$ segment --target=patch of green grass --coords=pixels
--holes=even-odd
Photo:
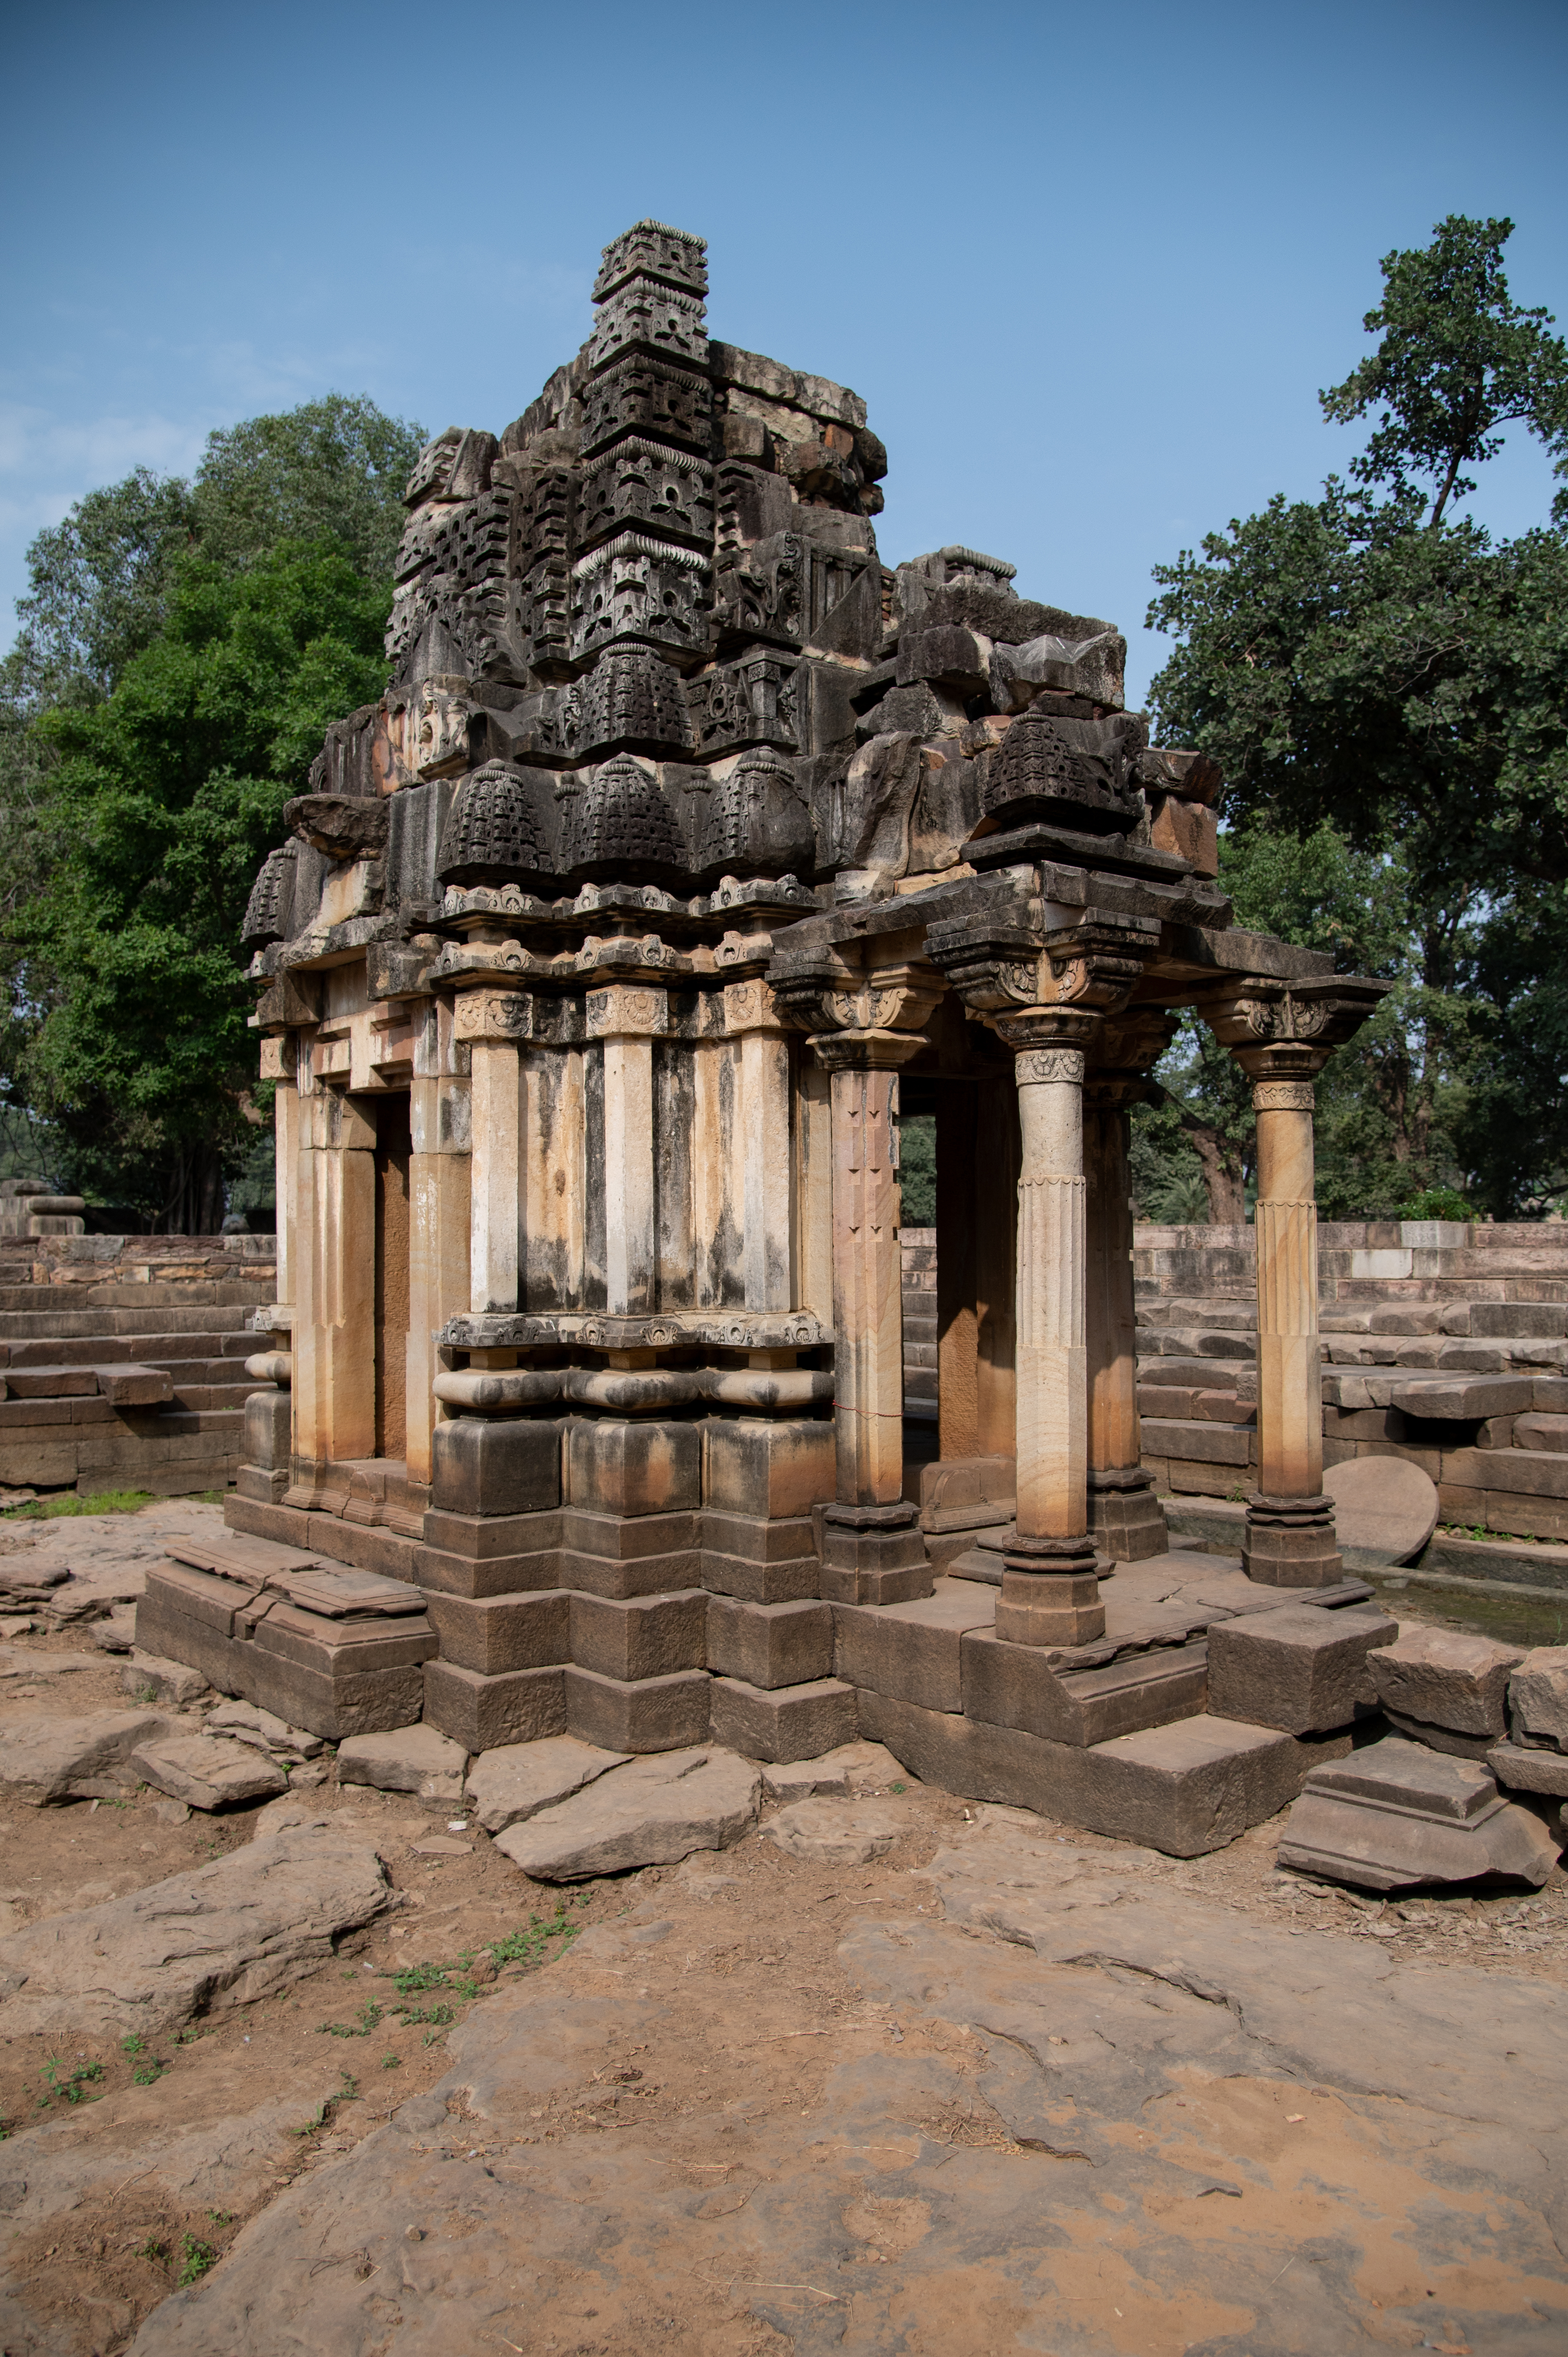
[[[199,2280],[216,2263],[217,2254],[214,2247],[187,2233],[181,2241],[181,2265],[177,2280],[180,2286],[188,2286]]]
[[[85,1498],[70,1492],[46,1499],[38,1499],[20,1506],[6,1510],[1,1519],[51,1519],[65,1516],[92,1515],[113,1512],[135,1512],[153,1501],[153,1493],[137,1491],[120,1491],[99,1493]]]
[[[150,2237],[135,2248],[133,2255],[156,2264],[166,2263],[169,2255],[169,2245],[165,2242]]]
[[[145,2053],[147,2050],[145,2042],[136,2033],[131,2032],[121,2040],[121,2050],[128,2058],[134,2059]]]
[[[207,2214],[217,2224],[221,2227],[231,2223],[236,2213],[209,2209]]]
[[[340,2069],[339,2075],[343,2083],[341,2092],[331,2100],[335,2102],[349,2102],[359,2099],[359,2080],[346,2069]]]
[[[392,2050],[389,2049],[381,2057],[381,2066],[383,2070],[392,2070],[401,2067],[401,2058]],[[0,2123],[0,2135],[3,2135],[3,2123]]]
[[[403,1996],[420,1991],[448,1986],[448,1971],[446,1967],[427,1961],[397,1968],[392,1975],[398,1996]]]
[[[133,2070],[133,2084],[141,2085],[149,2085],[156,2083],[164,2074],[166,2066],[155,2058]]]
[[[415,2026],[427,2023],[442,2027],[450,2026],[456,2019],[456,2013],[451,2005],[439,2003],[428,2007],[400,2007],[405,2026]]]

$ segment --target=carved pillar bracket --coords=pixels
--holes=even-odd
[[[823,1512],[822,1596],[832,1601],[884,1605],[930,1593],[931,1575],[914,1505],[903,1498],[903,1357],[897,1145],[898,1070],[927,1044],[918,1029],[940,986],[907,967],[860,975],[792,975],[776,994],[791,1020],[811,1026],[811,1051],[831,1075],[836,1499]]]
[[[1201,1011],[1253,1083],[1259,1184],[1254,1217],[1257,1272],[1259,1397],[1259,1488],[1249,1502],[1243,1564],[1251,1578],[1271,1585],[1311,1588],[1335,1583],[1342,1573],[1330,1501],[1322,1493],[1323,1449],[1313,1115],[1315,1077],[1335,1049],[1357,1031],[1390,985],[1359,977],[1323,976],[1288,983],[1249,976]]]

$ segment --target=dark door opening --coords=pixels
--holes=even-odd
[[[405,1092],[374,1099],[377,1138],[375,1153],[374,1403],[375,1453],[379,1458],[402,1458],[405,1452],[405,1360],[409,1318],[410,1173],[411,1150],[410,1100]]]

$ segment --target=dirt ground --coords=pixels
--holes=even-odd
[[[566,2083],[542,2090],[521,2136],[543,2147],[627,2126],[666,2142],[717,2217],[750,2198],[736,2141],[768,2115],[808,2121],[822,2105],[832,2074],[870,2054],[897,2055],[910,2039],[943,2057],[947,2078],[921,2132],[961,2150],[1018,2155],[1028,2148],[979,2090],[980,2059],[964,2029],[927,2022],[907,2034],[898,2005],[868,2000],[853,1953],[879,1922],[898,1939],[942,1919],[942,1900],[920,1872],[980,1814],[971,1804],[898,1776],[886,1788],[900,1830],[887,1855],[856,1868],[799,1862],[768,1838],[768,1804],[756,1831],[729,1851],[564,1891],[530,1883],[462,1811],[338,1784],[333,1770],[308,1800],[364,1827],[388,1867],[395,1906],[285,1994],[216,2014],[141,2052],[100,2040],[0,2040],[0,2345],[9,2357],[114,2357],[170,2292],[203,2277],[249,2222],[360,2145],[450,2069],[450,2041],[475,2008],[525,1977],[548,1980],[590,1929],[619,1953],[618,2002]],[[1206,1858],[1159,1864],[1159,1882],[1255,1927],[1381,1945],[1391,1956],[1568,1987],[1568,1879],[1559,1868],[1546,1888],[1376,1903],[1278,1871],[1276,1823]],[[38,1808],[0,1795],[0,1932],[146,1886],[250,1840],[253,1810],[188,1818],[145,1789],[129,1800]],[[119,1663],[56,1671],[88,1649],[81,1630],[13,1639],[0,1683],[0,1737],[15,1717],[124,1707]],[[595,2337],[592,2307],[574,2321],[568,2284],[526,2339],[527,2351],[710,2347],[679,2302],[654,2340]],[[1045,2347],[1014,2336],[1000,2291],[973,2286],[991,2324],[909,2341],[911,2350]],[[1257,2136],[1289,2097],[1237,2085],[1229,2120],[1208,2122],[1222,2149]],[[751,2315],[710,2345],[737,2357],[818,2344]],[[870,2195],[863,2241],[894,2258],[908,2227],[897,2201]],[[62,2189],[49,2214],[29,2220],[22,2197],[44,2153]],[[460,1855],[423,1855],[414,1846],[460,1819]],[[1193,2347],[1242,2349],[1194,2312]],[[1075,1848],[1114,1863],[1123,1846],[1072,1831]],[[509,1961],[507,1943],[532,1925],[532,1953]],[[1128,2349],[1178,2347],[1165,2328]],[[1398,2331],[1389,2345],[1460,2346]]]

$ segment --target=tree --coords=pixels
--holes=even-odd
[[[1163,732],[1216,755],[1227,772],[1225,875],[1242,920],[1341,953],[1397,985],[1376,1020],[1324,1075],[1320,1201],[1345,1215],[1388,1208],[1427,1185],[1462,1181],[1498,1212],[1543,1199],[1568,1168],[1568,1034],[1554,994],[1568,929],[1568,533],[1546,527],[1498,544],[1472,520],[1444,514],[1470,487],[1458,469],[1492,455],[1495,425],[1519,415],[1556,450],[1568,450],[1568,357],[1546,314],[1512,306],[1498,258],[1510,224],[1448,220],[1424,252],[1387,257],[1379,352],[1322,402],[1330,414],[1354,416],[1382,401],[1383,415],[1349,486],[1331,477],[1317,504],[1279,498],[1157,571],[1149,619],[1177,640],[1151,693]],[[1345,940],[1322,938],[1329,917]]]
[[[0,1033],[0,1154],[177,1226],[217,1224],[224,1175],[246,1146],[252,1066],[237,930],[254,867],[282,835],[282,802],[303,786],[326,726],[380,694],[387,676],[381,648],[404,482],[424,437],[421,426],[385,416],[369,402],[335,396],[212,435],[193,484],[142,471],[87,497],[33,542],[17,642],[0,668],[0,972],[8,986]]]
[[[1326,416],[1349,423],[1381,404],[1383,414],[1364,452],[1350,464],[1354,480],[1404,489],[1412,472],[1430,476],[1435,488],[1429,528],[1436,530],[1449,503],[1476,488],[1460,468],[1485,462],[1503,447],[1498,425],[1521,421],[1559,453],[1556,472],[1568,478],[1568,345],[1545,332],[1554,322],[1544,307],[1524,309],[1511,302],[1500,258],[1513,221],[1451,215],[1436,226],[1428,248],[1391,252],[1380,264],[1385,283],[1383,302],[1363,317],[1366,333],[1382,332],[1379,346],[1342,384],[1318,395]],[[1553,502],[1556,521],[1568,521],[1567,485]]]
[[[58,1133],[77,1181],[113,1191],[162,1222],[209,1230],[221,1218],[224,1168],[244,1151],[254,1065],[238,932],[251,883],[264,851],[281,838],[283,802],[301,787],[328,723],[379,694],[386,675],[381,643],[391,597],[332,546],[286,542],[238,576],[197,554],[181,560],[163,632],[126,666],[108,700],[89,707],[60,704],[39,719],[36,733],[50,753],[49,809],[70,851],[12,924],[26,1001],[37,1013],[20,1060],[35,1104]]]

